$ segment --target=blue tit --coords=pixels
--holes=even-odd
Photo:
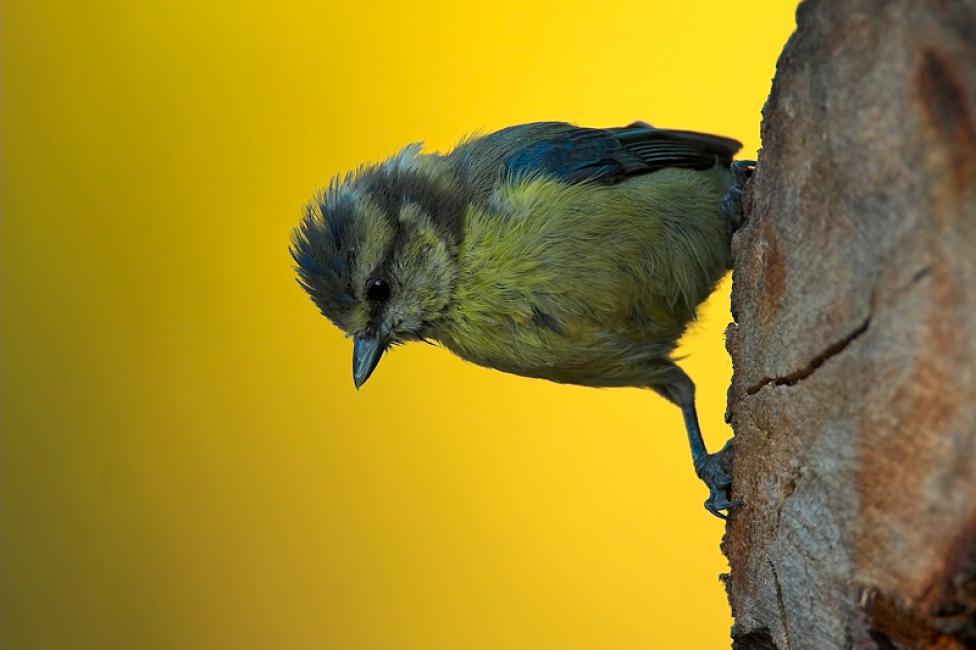
[[[682,409],[696,472],[711,490],[705,507],[719,517],[732,506],[727,453],[709,454],[702,439],[695,407],[695,385],[671,356],[681,335],[731,264],[730,238],[741,217],[741,189],[751,163],[732,159],[742,145],[733,139],[698,133],[654,128],[641,122],[618,128],[583,128],[559,121],[515,126],[460,142],[449,154],[422,153],[419,145],[410,145],[388,159],[336,178],[310,201],[293,236],[291,251],[300,283],[324,316],[353,338],[353,376],[357,389],[370,377],[388,347],[410,341],[433,341],[475,364],[523,376],[594,387],[647,387]]]

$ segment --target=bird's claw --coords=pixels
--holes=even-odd
[[[722,519],[726,519],[727,515],[721,512],[743,504],[740,500],[730,500],[729,490],[732,484],[730,463],[732,456],[732,440],[729,440],[719,452],[712,454],[704,454],[694,462],[697,476],[709,487],[709,496],[704,505],[709,512]]]

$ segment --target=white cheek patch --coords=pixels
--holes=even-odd
[[[427,323],[438,316],[448,304],[456,274],[456,266],[445,243],[431,227],[429,218],[422,214],[415,215],[420,224],[410,228],[410,235],[398,250],[392,268],[397,294],[388,311],[389,325],[400,333],[407,332],[417,336]]]

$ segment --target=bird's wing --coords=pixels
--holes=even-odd
[[[642,123],[635,123],[627,127],[605,129],[581,128],[566,124],[561,130],[550,123],[546,129],[507,156],[504,161],[505,170],[510,174],[517,175],[543,173],[568,183],[591,181],[607,184],[619,183],[629,177],[648,173],[671,167],[695,169],[707,169],[717,164],[729,165],[734,155],[741,147],[741,143],[728,138],[693,132],[654,128]]]

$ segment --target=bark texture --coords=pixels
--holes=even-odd
[[[727,585],[734,616],[735,649],[938,648],[976,648],[976,0],[808,0],[797,11],[798,28],[781,55],[773,88],[763,112],[763,151],[746,196],[747,223],[734,237],[733,315],[727,342],[735,367],[729,402],[735,435],[734,496],[747,504],[731,515],[724,547],[732,568]]]

